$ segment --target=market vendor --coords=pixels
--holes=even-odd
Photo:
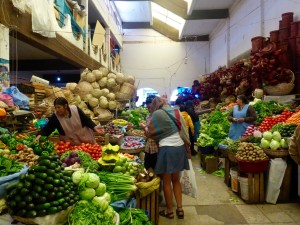
[[[300,133],[300,126],[297,126],[297,127],[290,141],[289,148],[289,153],[292,159],[299,165],[300,165]]]
[[[95,124],[81,109],[76,106],[72,105],[69,106],[68,102],[64,97],[60,97],[55,99],[54,104],[55,109],[55,113],[50,117],[49,121],[45,127],[41,131],[37,136],[36,141],[38,141],[41,136],[49,136],[56,128],[59,133],[60,140],[64,141],[68,141],[74,145],[78,145],[81,143],[95,143],[94,131],[100,134],[104,133],[103,129]]]
[[[230,127],[229,134],[229,138],[233,140],[235,140],[239,139],[243,135],[246,130],[246,128],[250,125],[256,120],[257,116],[254,108],[250,105],[248,103],[247,97],[243,95],[239,95],[237,98],[237,105],[233,107],[233,109],[228,117],[229,121],[231,121],[232,122]]]

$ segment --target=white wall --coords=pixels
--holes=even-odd
[[[199,79],[199,76],[208,72],[209,60],[209,42],[175,42],[165,37],[151,29],[140,29],[138,30],[124,30],[123,44],[123,48],[121,51],[121,58],[122,72],[125,74],[133,74],[136,78],[136,85],[139,89],[145,87],[155,89],[160,95],[167,94],[168,98],[170,97],[173,90],[180,86],[185,86],[190,87],[194,79]],[[187,60],[184,59],[187,55]]]
[[[251,49],[251,39],[256,36],[264,36],[268,37],[270,31],[279,29],[279,20],[281,20],[281,14],[288,12],[294,12],[294,21],[299,20],[300,18],[300,0],[239,0],[230,10],[230,17],[225,21],[220,21],[220,26],[216,27],[210,36],[210,72],[215,71],[218,67],[244,53]]]

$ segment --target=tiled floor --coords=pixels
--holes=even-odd
[[[185,212],[185,220],[179,220],[176,218],[172,220],[161,217],[159,219],[159,225],[247,225],[266,225],[270,224],[279,225],[300,225],[300,203],[278,204],[274,205],[268,204],[251,205],[245,203],[225,185],[222,178],[201,172],[199,164],[199,155],[192,158],[194,168],[196,175],[196,180],[198,187],[198,195],[196,199],[185,195],[183,195],[183,204]]]

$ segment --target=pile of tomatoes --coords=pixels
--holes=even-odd
[[[287,110],[285,110],[281,113],[282,114],[277,116],[271,117],[266,117],[260,125],[259,128],[260,131],[263,132],[270,130],[273,126],[279,123],[283,123],[289,118],[293,115],[293,113]]]
[[[57,154],[60,155],[67,151],[72,150],[79,150],[90,154],[90,155],[94,160],[98,160],[101,157],[102,153],[102,146],[98,145],[97,143],[93,144],[87,143],[82,143],[81,145],[73,146],[72,146],[70,142],[65,142],[61,141],[58,143],[54,143],[54,147],[56,151]]]

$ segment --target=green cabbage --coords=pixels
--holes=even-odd
[[[92,199],[92,203],[96,206],[98,206],[101,212],[105,212],[107,209],[109,205],[109,204],[106,200],[104,196],[100,197],[95,197]]]
[[[273,139],[279,142],[281,141],[281,135],[278,131],[274,131],[276,132],[273,132],[272,137]]]
[[[83,200],[92,200],[95,196],[95,190],[92,188],[85,188],[84,190],[79,193],[80,198]]]
[[[89,175],[88,179],[85,184],[86,186],[87,187],[96,189],[94,188],[97,188],[100,182],[100,180],[99,176],[95,175],[97,174],[92,173],[88,173],[88,177]]]
[[[108,207],[104,213],[105,218],[114,218],[115,214],[115,212],[112,206],[108,206]]]
[[[276,149],[280,148],[280,143],[277,141],[273,139],[270,144],[270,145],[271,150],[278,150]]]
[[[270,146],[270,142],[267,140],[263,138],[262,137],[261,143],[261,147],[264,149],[268,149]]]
[[[273,140],[272,139],[272,133],[269,131],[263,133],[263,138],[269,141]]]
[[[285,139],[281,139],[280,144],[282,148],[288,148],[288,144],[286,140]]]
[[[96,193],[96,196],[100,196],[104,195],[104,194],[106,191],[106,185],[103,183],[99,183],[98,187],[95,189]]]
[[[102,197],[104,197],[109,204],[111,202],[111,198],[110,194],[106,192]]]
[[[81,180],[84,173],[83,171],[77,171],[73,173],[72,176],[72,180],[74,184],[79,184],[79,183]]]

